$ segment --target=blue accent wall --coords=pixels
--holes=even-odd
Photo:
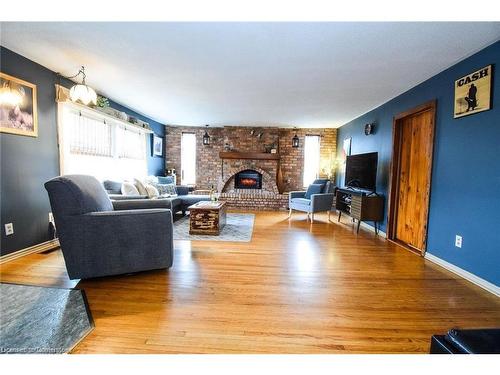
[[[51,210],[46,192],[43,183],[59,174],[59,154],[57,144],[57,116],[54,85],[58,81],[54,72],[10,50],[0,46],[0,71],[37,85],[38,123],[38,138],[0,133],[0,151],[1,163],[0,186],[1,229],[0,256],[49,240],[48,214]],[[165,133],[164,126],[121,105],[110,101],[111,106],[149,123],[158,135],[164,137]],[[164,171],[164,158],[151,157],[151,138],[148,136],[148,174],[163,175]],[[4,224],[10,222],[14,223],[14,235],[5,236]],[[66,85],[71,83],[61,82]]]
[[[472,273],[496,285],[500,285],[500,230],[498,226],[500,219],[500,79],[495,76],[500,65],[500,42],[495,43],[373,110],[338,128],[338,148],[340,157],[344,138],[352,137],[352,154],[377,151],[379,155],[379,164],[377,180],[377,191],[386,197],[386,218],[380,228],[386,232],[388,187],[392,149],[392,134],[393,116],[431,100],[437,100],[434,154],[430,203],[427,249],[429,253]],[[492,109],[457,119],[453,119],[454,85],[455,80],[489,64],[493,64]],[[364,124],[376,122],[375,135],[364,136]],[[462,248],[454,247],[455,234],[463,236]],[[337,184],[343,187],[345,175],[338,173]]]

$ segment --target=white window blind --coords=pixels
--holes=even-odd
[[[100,180],[113,179],[120,180],[147,176],[146,147],[146,135],[139,130],[125,128],[123,124],[95,114],[79,110],[69,105],[63,105],[63,111],[62,122],[59,127],[62,162],[61,174],[86,174],[94,176]]]
[[[69,132],[70,136],[70,153],[75,154],[112,157],[111,138],[111,125],[107,123],[103,120],[99,120],[82,115],[80,112],[72,111],[68,113],[68,121],[72,124]]]
[[[181,184],[196,184],[196,135],[193,133],[183,133],[181,141]]]
[[[144,134],[139,131],[137,131],[120,126],[117,129],[117,144],[119,149],[118,154],[119,158],[138,159],[143,159],[145,156],[145,152],[143,138],[144,140]]]
[[[303,186],[309,186],[318,176],[320,165],[320,136],[316,135],[306,135],[305,139],[304,150],[304,165],[303,182]]]

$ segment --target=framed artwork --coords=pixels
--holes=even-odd
[[[454,102],[454,118],[458,118],[480,112],[488,110],[491,108],[491,89],[492,65],[488,65],[455,81]]]
[[[163,157],[163,138],[156,135],[157,134],[152,134],[152,143],[151,141],[152,147],[152,156],[161,157]]]
[[[345,138],[343,142],[343,150],[342,154],[344,162],[345,164],[347,156],[350,156],[351,154],[351,142],[352,138],[350,136],[349,138]]]
[[[37,92],[36,85],[30,83],[0,72],[0,132],[34,137],[38,137],[37,106]]]

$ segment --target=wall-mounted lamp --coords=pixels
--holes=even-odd
[[[12,82],[8,80],[5,80],[2,85],[0,89],[0,105],[8,107],[15,107],[21,104],[25,95],[25,91],[22,86]]]
[[[375,127],[375,123],[369,123],[365,125],[364,132],[367,136],[374,133]]]
[[[298,148],[299,146],[299,137],[297,135],[297,128],[293,128],[295,129],[295,134],[293,138],[292,139],[292,147],[294,148]]]
[[[206,130],[204,135],[203,136],[203,145],[209,145],[210,143],[210,137],[207,130]],[[205,125],[208,130],[209,125],[207,125],[209,124]]]

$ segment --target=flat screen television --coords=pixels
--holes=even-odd
[[[378,152],[373,152],[371,153],[360,154],[347,156],[345,178],[345,186],[364,190],[375,191],[376,189],[376,181],[378,158]]]

